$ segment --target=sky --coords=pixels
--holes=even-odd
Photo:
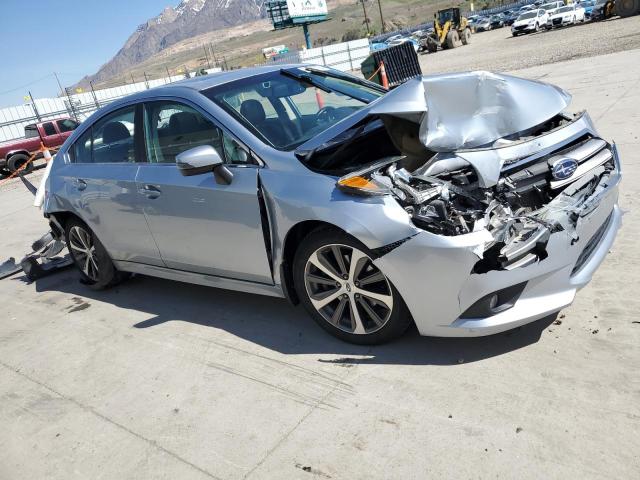
[[[150,18],[159,14],[165,6],[176,6],[177,0],[0,0],[0,108],[9,106],[22,105],[29,89],[35,98],[55,97],[59,91],[53,72],[57,73],[63,87],[72,85],[86,75],[94,73],[118,51],[136,27]]]

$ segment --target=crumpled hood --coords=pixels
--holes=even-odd
[[[539,125],[563,111],[570,104],[571,95],[558,87],[537,81],[483,71],[472,72],[426,76],[408,81],[377,100],[368,113],[382,117],[395,144],[401,149],[406,140],[397,136],[406,135],[408,123],[417,124],[419,142],[429,150],[435,152],[450,152],[462,149],[469,149],[487,145],[499,139]],[[402,124],[402,128],[394,128],[394,122]]]

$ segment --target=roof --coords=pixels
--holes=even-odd
[[[304,64],[274,64],[264,66],[244,68],[233,70],[219,72],[183,80],[171,84],[171,85],[188,87],[198,91],[200,91],[220,85],[249,77],[279,70],[283,68],[292,68],[304,66]]]

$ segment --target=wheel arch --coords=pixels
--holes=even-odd
[[[13,150],[8,152],[5,156],[5,160],[9,160],[12,156],[19,154],[25,155],[28,157],[32,154],[28,151],[23,149],[18,149],[20,150]]]
[[[317,220],[306,220],[298,223],[292,226],[285,235],[283,244],[280,264],[279,269],[281,286],[286,297],[293,305],[299,304],[299,299],[296,293],[293,278],[293,260],[298,248],[307,236],[316,231],[323,229],[331,229],[339,231],[352,237],[353,236],[337,225],[325,221]]]

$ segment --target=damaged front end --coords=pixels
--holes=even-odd
[[[547,245],[552,234],[563,231],[574,241],[578,240],[578,225],[599,203],[601,194],[620,180],[615,147],[598,137],[586,113],[573,116],[563,113],[571,98],[566,92],[546,84],[481,72],[477,73],[431,77],[413,81],[385,96],[370,111],[383,121],[391,139],[402,154],[381,159],[374,165],[342,176],[336,184],[339,189],[356,195],[392,195],[405,210],[416,227],[440,236],[458,236],[472,233],[480,240],[472,250],[478,258],[472,273],[484,273],[495,270],[512,270],[542,261],[548,256]]]

